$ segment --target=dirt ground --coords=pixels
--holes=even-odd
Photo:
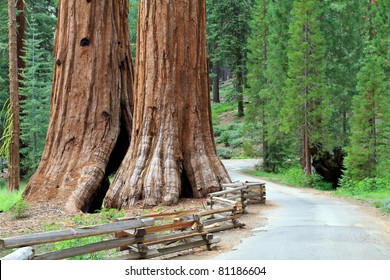
[[[22,219],[16,219],[9,213],[0,213],[0,237],[16,236],[29,234],[46,231],[51,228],[60,229],[64,229],[77,226],[75,223],[74,215],[70,215],[52,205],[48,204],[30,205],[27,217]],[[261,226],[265,218],[261,213],[263,208],[271,206],[266,204],[258,205],[253,204],[249,206],[249,213],[242,216],[239,221],[245,224],[245,227],[217,233],[213,235],[221,237],[221,242],[213,246],[213,251],[208,251],[205,247],[193,249],[173,255],[163,257],[160,259],[185,259],[189,260],[202,259],[209,259],[219,254],[233,249],[233,247],[239,243],[241,239],[250,236],[253,229]],[[155,213],[177,212],[195,209],[201,211],[207,208],[205,199],[182,199],[177,206],[165,207],[157,207],[150,209],[142,209],[142,207],[136,207],[125,211],[125,217],[131,217]],[[100,214],[85,214],[81,213],[76,216],[87,218],[99,220],[98,215],[104,215],[104,212]]]

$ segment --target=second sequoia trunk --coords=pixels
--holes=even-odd
[[[121,208],[133,205],[142,199],[145,207],[161,204],[166,205],[177,203],[179,197],[202,197],[206,194],[220,189],[220,183],[230,181],[226,170],[216,154],[211,121],[210,99],[206,53],[205,0],[194,1],[190,0],[151,1],[144,0],[139,3],[139,18],[136,69],[137,76],[135,80],[134,119],[130,148],[116,175],[105,200],[107,207]]]

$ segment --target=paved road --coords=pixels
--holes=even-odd
[[[390,221],[383,218],[359,205],[349,203],[323,194],[315,191],[291,188],[272,183],[266,181],[267,199],[267,204],[260,215],[266,218],[266,222],[259,220],[259,227],[253,231],[253,236],[244,239],[233,251],[219,255],[214,259],[237,259],[294,260],[390,260]],[[253,180],[254,178],[240,172],[241,169],[247,169],[253,166],[254,160],[223,161],[233,180]]]

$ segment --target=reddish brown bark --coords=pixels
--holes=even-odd
[[[20,109],[18,79],[18,66],[17,43],[17,35],[16,12],[16,0],[9,0],[8,3],[9,31],[9,67],[10,89],[10,102],[12,118],[11,136],[9,148],[8,171],[8,187],[10,191],[18,190],[20,185],[20,167],[19,169],[20,157],[19,153],[20,145]]]
[[[49,201],[69,211],[93,211],[100,207],[109,185],[108,176],[115,171],[122,159],[128,145],[131,128],[132,93],[133,81],[128,25],[128,0],[104,1],[88,1],[64,0],[59,2],[59,10],[55,46],[55,68],[51,106],[50,122],[44,152],[38,169],[29,182],[23,197],[33,202]]]
[[[139,6],[139,18],[136,66],[134,123],[130,148],[116,175],[105,200],[107,207],[119,208],[133,205],[142,199],[145,207],[160,204],[168,205],[176,203],[180,196],[202,197],[208,193],[220,189],[221,182],[230,182],[228,175],[217,155],[212,132],[208,72],[206,52],[205,0],[194,1],[190,0],[179,1],[173,0],[141,0]]]

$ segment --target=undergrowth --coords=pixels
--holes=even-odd
[[[295,166],[287,169],[283,169],[277,173],[270,173],[258,170],[247,170],[246,173],[272,181],[278,182],[295,187],[312,188],[320,190],[324,190],[328,191],[332,190],[332,184],[324,181],[322,177],[318,174],[313,174],[309,177],[306,176],[301,168]]]
[[[4,180],[0,180],[0,210],[1,212],[5,212],[11,209],[14,204],[19,201],[24,190],[24,187],[19,190],[14,192],[10,192],[7,187],[7,182]]]
[[[385,212],[390,214],[390,181],[385,178],[365,178],[361,180],[353,180],[345,176],[340,180],[340,187],[336,190],[335,194],[339,196],[346,197],[351,197],[359,200],[364,201],[371,203],[374,207],[378,208]]]

